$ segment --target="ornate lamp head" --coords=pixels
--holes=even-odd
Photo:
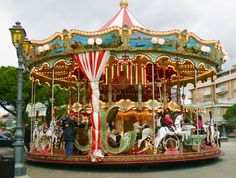
[[[12,41],[12,42],[14,46],[22,44],[25,39],[26,35],[26,33],[24,29],[22,27],[20,23],[21,22],[16,22],[15,26],[14,24],[13,27],[9,29],[11,33]]]

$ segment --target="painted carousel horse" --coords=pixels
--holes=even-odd
[[[149,138],[152,134],[153,133],[152,129],[150,129],[148,125],[144,125],[144,129],[142,130],[142,134],[141,139],[138,139],[138,147],[139,149],[143,141],[147,140],[145,139],[149,139]]]
[[[41,124],[40,126],[37,120],[36,120],[34,125],[33,134],[33,138],[32,136],[33,140],[35,149],[38,150],[40,149],[39,144],[40,139],[43,135],[43,131],[42,133],[43,129],[43,127]]]
[[[186,132],[186,133],[188,137],[191,136],[191,135],[194,129],[195,131],[196,127],[195,126],[190,124],[191,123],[185,123],[183,127],[182,126],[182,131]]]
[[[166,126],[162,127],[158,130],[158,133],[156,137],[155,138],[154,145],[157,149],[159,145],[164,138],[168,135],[172,136],[176,135],[181,136],[183,142],[185,138],[186,140],[188,136],[186,132],[182,130],[181,125],[182,120],[183,122],[183,115],[181,114],[176,117],[173,129],[175,131],[172,131],[167,127]]]
[[[34,144],[37,151],[38,149],[38,151],[47,147],[50,149],[51,148],[53,148],[53,144],[57,142],[57,136],[55,131],[56,123],[55,119],[52,119],[48,128],[45,126],[38,126],[37,123],[33,133],[34,137]]]
[[[34,123],[33,136],[32,138],[34,143],[37,138],[38,133],[40,132],[41,128],[38,124],[38,122],[36,119]]]
[[[210,143],[212,143],[210,144],[215,143],[215,138],[214,140],[215,133],[215,129],[213,125],[212,124],[206,125],[204,123],[203,127],[206,134],[206,140],[208,144]]]

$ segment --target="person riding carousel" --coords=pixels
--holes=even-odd
[[[172,127],[174,125],[174,121],[171,119],[169,114],[165,114],[164,119],[163,117],[164,125],[164,126],[168,127],[171,131],[174,131]]]
[[[133,120],[135,122],[133,123],[134,131],[135,131],[137,135],[137,139],[141,139],[142,135],[141,131],[144,127],[145,125],[142,126],[140,125],[138,116],[136,115]]]

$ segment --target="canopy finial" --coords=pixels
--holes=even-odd
[[[128,6],[128,1],[126,0],[121,0],[120,3],[120,7],[123,8],[127,8]]]

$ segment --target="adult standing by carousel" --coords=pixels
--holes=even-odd
[[[66,148],[66,156],[72,156],[73,146],[75,135],[75,129],[72,123],[70,122],[72,121],[66,121],[65,123],[65,127],[63,135],[64,135],[64,139]]]

